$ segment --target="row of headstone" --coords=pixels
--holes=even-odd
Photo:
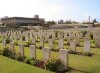
[[[55,35],[55,31],[54,33],[51,29],[50,31],[45,32],[47,31],[34,32],[36,31],[32,32],[34,31],[26,31],[22,33],[23,32],[17,31],[19,32],[12,32],[14,31],[9,32],[11,31],[7,32],[7,34],[6,34],[2,33],[6,36],[6,35],[9,36],[10,36],[10,37],[11,43],[13,39],[14,40],[15,38],[16,42],[19,37],[21,42],[19,43],[23,43],[22,35],[23,36],[24,34],[26,42],[28,42],[29,38],[32,39],[32,44],[36,44],[37,39],[39,36],[40,40],[40,43],[41,47],[44,47],[44,40],[46,39],[49,44],[49,47],[50,49],[55,47],[53,47],[54,41],[54,39],[57,38]],[[72,30],[63,30],[66,32],[64,34],[60,33],[58,33],[58,38],[59,38],[58,41],[58,48],[60,49],[64,48],[64,39],[67,39],[67,43],[71,44],[70,45],[70,50],[72,51],[76,51],[76,45],[80,45],[80,41],[82,37],[83,39],[82,34],[76,33],[72,33],[74,29]],[[90,42],[90,40],[89,40],[84,40],[84,45],[83,47],[84,51],[87,51],[89,52],[90,48],[90,44],[89,46]],[[96,46],[100,47],[100,41],[99,43],[100,38],[99,34],[94,34],[93,34]],[[89,34],[90,33],[86,34],[85,38],[86,37],[88,39],[90,37]],[[77,32],[82,31],[86,30],[87,29],[81,29],[76,31],[75,32],[79,31]],[[49,36],[52,35],[52,39],[49,39]],[[87,50],[86,45],[89,47],[88,48],[88,50]],[[87,42],[88,41],[88,43],[88,45],[86,44],[85,43],[87,43]],[[97,29],[95,29],[93,30],[90,31],[93,31]],[[91,30],[90,29],[88,30],[89,31]],[[96,33],[98,31],[94,32]],[[35,37],[32,36],[33,34],[34,36]],[[3,40],[2,44],[4,42]],[[47,40],[46,38],[47,35]],[[99,31],[98,33],[100,33]],[[11,36],[9,35],[13,35]],[[3,45],[5,45],[4,43]],[[19,35],[16,35],[17,34]]]
[[[63,49],[60,49],[59,52],[59,58],[65,66],[65,69],[68,69],[68,63],[69,59],[68,55],[68,51]],[[51,56],[50,49],[48,48],[43,48],[42,51],[43,56],[42,60],[44,61],[48,61],[49,60]],[[30,45],[30,57],[36,59],[36,49],[35,45]],[[24,48],[23,44],[21,44],[19,45],[20,51],[21,58],[22,57],[26,56],[24,54]]]
[[[79,40],[80,40],[80,38],[81,36],[78,36],[78,34],[77,35],[78,36],[78,39],[77,38],[75,38],[75,34],[73,34],[72,33],[69,36],[67,36],[67,39],[68,41],[66,41],[70,43],[70,51],[76,52],[76,45],[79,44],[80,42]],[[86,34],[85,38],[86,40],[84,41],[84,52],[89,52],[90,51],[90,43],[89,43],[90,41],[89,41],[89,34]],[[64,48],[64,40],[63,37],[59,35],[59,39],[58,39],[58,49],[63,49]],[[54,48],[53,45],[54,42],[53,39],[48,37],[48,43],[49,43],[49,47],[50,49]],[[44,37],[43,36],[42,37],[40,37],[40,45],[41,47],[44,47]],[[31,37],[32,38],[32,44],[36,45],[36,39],[34,37]],[[22,35],[21,35],[20,40],[21,42],[20,43],[23,43]],[[25,40],[26,40],[26,42],[28,42],[28,36],[25,36]],[[2,41],[4,47],[5,46],[5,40]],[[87,45],[87,41],[88,41],[88,45]],[[77,43],[77,42],[79,42]],[[3,48],[5,48],[3,47]],[[88,47],[88,49],[87,48]],[[42,34],[42,33],[41,33]],[[12,38],[12,37],[11,37]],[[78,39],[79,39],[79,40]],[[11,41],[12,42],[12,41]],[[86,46],[87,45],[87,46]]]
[[[65,66],[65,69],[68,69],[68,59],[69,61],[68,55],[68,51],[63,49],[60,49],[59,52],[59,58]],[[42,60],[44,61],[48,61],[49,60],[51,56],[50,49],[48,48],[43,48],[42,51],[43,56]],[[30,45],[30,57],[36,59],[36,46],[34,45]],[[23,43],[19,44],[19,52],[21,57],[24,57],[25,55],[24,49],[24,45],[22,44]],[[10,49],[13,53],[14,55],[15,53],[15,46],[14,42],[10,42]],[[5,40],[2,41],[3,47],[3,49],[6,45]]]

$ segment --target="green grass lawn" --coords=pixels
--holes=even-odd
[[[66,73],[100,73],[100,48],[91,48],[91,53],[93,53],[93,56],[89,57],[90,56],[86,56],[74,54],[69,54],[69,66],[70,68],[68,72]],[[34,66],[27,65],[16,61],[6,58],[2,56],[0,56],[0,73],[49,73],[49,72],[38,68],[32,67]],[[38,49],[36,49],[37,60],[38,59],[42,59],[42,50]],[[26,57],[30,57],[30,52],[29,47],[25,47],[25,55]],[[82,46],[83,46],[83,42],[81,42],[81,47],[76,47],[76,49],[78,52],[82,52],[83,51],[83,47]],[[59,57],[59,53],[57,52],[51,52],[51,57],[55,57],[55,58]],[[19,47],[17,46],[16,45],[16,49],[17,53],[19,51]],[[96,45],[93,43],[91,43],[91,46],[93,47]],[[67,48],[70,46],[65,45],[64,47],[66,48],[67,46]],[[0,49],[2,48],[0,43]],[[40,43],[36,44],[39,45],[39,44]],[[57,45],[54,46],[57,47]],[[8,70],[5,70],[6,69]]]
[[[10,59],[6,57],[0,55],[0,73],[54,73],[52,72],[38,68],[27,64],[25,64],[21,62],[15,61],[17,60]]]

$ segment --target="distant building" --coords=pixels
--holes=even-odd
[[[42,26],[45,22],[46,21],[42,18],[40,18],[38,17],[40,16],[36,15],[32,18],[24,17],[5,17],[1,19],[3,25],[14,25],[27,26]]]

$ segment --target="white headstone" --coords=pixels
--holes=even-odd
[[[6,47],[6,43],[5,39],[3,39],[2,44],[2,48],[5,48]]]
[[[63,49],[64,48],[63,44],[64,46],[64,42],[63,38],[60,38],[58,44],[59,42],[59,49]]]
[[[23,44],[19,44],[19,48],[21,50],[19,50],[21,58],[22,57],[24,57],[24,45]]]
[[[72,52],[76,52],[76,41],[75,40],[71,40],[70,43],[70,51]]]
[[[48,48],[44,48],[42,49],[43,55],[43,61],[48,61],[50,58],[50,49]]]
[[[30,54],[31,58],[37,59],[36,58],[36,49],[35,45],[30,45]]]
[[[84,52],[86,53],[90,53],[90,41],[89,40],[85,40],[84,43]]]
[[[59,52],[60,55],[60,59],[63,63],[65,65],[65,69],[68,69],[68,62],[69,64],[68,60],[69,62],[68,50],[62,49],[60,49]]]
[[[20,43],[23,43],[23,37],[21,35],[20,39]]]
[[[13,53],[15,53],[15,47],[14,42],[10,42],[10,48]]]
[[[44,38],[41,37],[40,40],[40,46],[43,47],[44,47]]]
[[[53,39],[49,39],[49,48],[52,49],[53,49]]]
[[[25,39],[26,42],[28,42],[28,36],[26,36]]]
[[[36,45],[36,41],[35,37],[32,37],[32,44],[35,45]]]

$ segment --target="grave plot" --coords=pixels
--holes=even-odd
[[[56,63],[54,64],[58,63],[62,63],[59,65],[63,66],[61,68],[61,70],[68,72],[66,71],[73,72],[98,72],[95,69],[100,67],[100,65],[95,64],[98,63],[100,64],[99,59],[100,51],[99,46],[100,44],[98,40],[100,39],[99,34],[100,32],[96,33],[98,32],[94,29],[93,30],[81,29],[73,31],[75,29],[67,30],[48,30],[30,31],[22,31],[24,32],[18,31],[13,31],[5,32],[4,34],[0,35],[1,36],[0,39],[1,42],[0,45],[2,51],[6,49],[9,49],[12,55],[8,57],[15,58],[17,55],[17,60],[19,60],[23,62],[27,63],[31,64],[31,61],[33,61],[37,63],[33,65],[48,70],[56,72],[53,69],[53,65],[51,70],[49,67],[51,62],[52,61]],[[96,66],[94,70],[92,67],[94,66]],[[96,34],[92,31],[95,30]],[[41,64],[41,66],[37,65],[40,64]],[[17,32],[17,36],[16,34]],[[28,59],[28,63],[27,61]]]

